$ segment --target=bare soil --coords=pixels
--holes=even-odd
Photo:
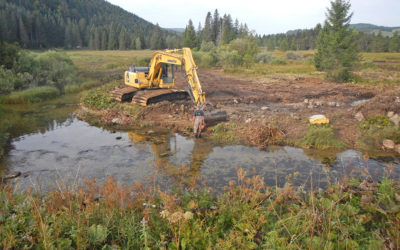
[[[198,74],[207,100],[211,105],[207,106],[207,110],[223,110],[227,111],[230,123],[237,125],[237,136],[250,144],[259,146],[257,140],[251,140],[270,123],[282,131],[288,140],[302,137],[307,130],[310,116],[317,114],[322,114],[329,118],[336,131],[338,137],[350,146],[357,147],[357,139],[360,135],[357,127],[359,123],[354,116],[357,112],[361,112],[366,118],[374,114],[385,115],[389,110],[400,114],[400,87],[388,87],[384,90],[373,86],[328,82],[317,77],[301,76],[290,74],[277,77],[254,78],[250,79],[225,74],[220,70],[199,70]],[[139,123],[165,127],[189,135],[188,128],[192,126],[191,115],[194,108],[192,101],[186,101],[168,102],[166,101],[149,106],[143,109],[140,117],[134,119],[140,119]],[[113,118],[121,116],[124,124],[132,123],[132,117],[128,114],[113,113],[111,116],[109,112],[102,117],[106,123],[110,123]],[[185,88],[187,84],[183,73],[177,72],[176,79],[176,88]],[[353,106],[352,102],[369,99],[368,102]],[[206,129],[205,134],[210,133],[210,129]]]

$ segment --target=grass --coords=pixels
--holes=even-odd
[[[86,181],[85,185],[76,189],[58,189],[44,195],[31,192],[16,193],[8,186],[0,188],[0,246],[4,249],[38,248],[43,249],[121,249],[251,249],[371,249],[396,248],[400,246],[400,184],[394,180],[384,177],[379,183],[370,179],[344,179],[340,182],[327,188],[326,192],[316,192],[311,187],[309,191],[292,186],[290,177],[284,188],[266,187],[262,178],[258,176],[248,177],[246,172],[239,168],[236,181],[232,180],[222,193],[216,193],[210,189],[188,189],[183,186],[172,191],[163,191],[154,184],[147,185],[120,186],[110,177],[106,183],[100,185],[94,181]]]
[[[55,98],[59,96],[60,96],[60,92],[57,88],[48,86],[41,86],[43,87],[39,87],[31,88],[26,90],[13,92],[11,94],[4,96],[1,97],[0,102],[4,104],[17,104],[26,103],[24,104],[39,102]]]
[[[212,128],[213,135],[212,133],[213,138],[213,141],[216,143],[232,143],[237,141],[239,139],[235,136],[235,132],[233,127],[234,125],[235,124],[225,123],[219,123]]]
[[[342,141],[338,140],[335,134],[333,126],[329,124],[323,124],[319,125],[310,125],[306,133],[297,143],[299,146],[307,148],[321,149],[323,150],[332,149],[345,148],[346,146]]]
[[[400,127],[396,126],[388,117],[380,115],[374,115],[363,121],[359,124],[359,128],[361,132],[362,136],[360,139],[360,143],[362,148],[368,149],[381,148],[383,139],[388,139],[393,140],[396,144],[400,144]]]
[[[112,97],[110,97],[109,93],[117,84],[114,82],[108,84],[101,87],[90,90],[83,94],[81,101],[84,106],[91,109],[100,110],[108,109],[113,107],[117,104],[115,100],[114,101]]]

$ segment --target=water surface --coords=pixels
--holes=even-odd
[[[22,189],[30,185],[42,190],[82,184],[84,179],[96,179],[102,184],[111,174],[118,183],[131,185],[137,182],[155,181],[166,186],[184,183],[189,184],[202,182],[220,189],[232,180],[236,180],[236,170],[241,168],[247,171],[249,175],[257,174],[263,176],[266,184],[282,186],[289,180],[294,184],[309,186],[311,177],[315,187],[324,187],[329,183],[333,183],[346,175],[371,175],[378,179],[391,171],[394,176],[400,176],[400,158],[392,155],[368,158],[360,152],[353,150],[333,153],[309,151],[291,147],[272,147],[264,151],[256,148],[241,145],[229,146],[219,146],[213,145],[210,138],[194,139],[172,133],[146,130],[126,131],[113,131],[91,125],[74,117],[73,111],[78,107],[74,103],[34,105],[26,108],[15,106],[7,109],[8,118],[12,123],[12,138],[9,150],[3,162],[3,171],[8,172],[18,171],[26,175],[13,181],[16,187]],[[296,177],[288,178],[295,173]]]

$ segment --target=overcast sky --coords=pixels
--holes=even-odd
[[[330,0],[222,0],[107,0],[111,3],[119,6],[154,24],[158,23],[161,27],[168,28],[184,28],[190,18],[192,20],[196,29],[200,21],[203,27],[206,14],[209,10],[212,14],[217,7],[220,14],[231,14],[233,19],[237,18],[240,22],[247,23],[250,30],[254,30],[259,34],[266,34],[283,33],[289,30],[297,29],[312,28],[318,23],[322,23],[325,19],[326,8],[330,6]],[[354,14],[351,23],[368,23],[385,26],[400,26],[400,0],[351,0],[351,10]]]

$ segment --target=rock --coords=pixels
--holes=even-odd
[[[397,126],[399,125],[400,121],[400,116],[398,114],[394,114],[391,118],[390,116],[390,120],[394,122],[393,123]]]
[[[245,123],[247,123],[251,122],[252,119],[250,118],[246,120]]]
[[[357,112],[354,116],[355,119],[360,122],[364,120],[365,120],[365,118],[363,114],[361,113],[363,112]]]
[[[113,118],[112,121],[113,124],[122,124],[122,119],[118,118]]]
[[[235,99],[232,101],[236,104],[238,104],[239,103],[237,99]]]
[[[394,147],[394,151],[399,154],[400,154],[400,144],[396,144]]]
[[[185,111],[185,107],[183,103],[180,107],[181,112],[184,112]]]
[[[385,139],[382,143],[384,148],[386,149],[390,149],[390,150],[394,149],[395,145],[394,141],[393,140]]]
[[[148,133],[146,134],[151,135],[155,133],[153,130],[150,130],[146,132]]]
[[[267,106],[263,106],[262,108],[261,106],[261,110],[267,110],[269,108]]]
[[[168,115],[169,118],[173,118],[173,116],[172,115]]]
[[[394,112],[393,111],[389,111],[387,114],[387,115],[390,119],[394,114]]]
[[[251,100],[250,103],[251,104],[253,104],[255,102]]]
[[[314,105],[318,106],[322,106],[324,104],[322,102],[318,101],[314,103],[316,104]]]
[[[336,106],[336,102],[327,102],[327,105],[331,107],[335,107]]]
[[[304,99],[304,103],[308,103],[310,101],[308,99]]]
[[[121,138],[123,137],[119,136],[115,138],[117,139],[115,140],[118,140],[123,139]]]

